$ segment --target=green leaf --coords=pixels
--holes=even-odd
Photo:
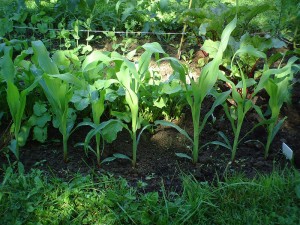
[[[131,159],[127,156],[123,154],[117,153],[113,154],[114,157],[118,159],[126,159],[131,161]]]
[[[218,141],[213,141],[209,143],[211,144],[221,146],[230,150],[232,150],[232,148],[226,144],[222,142]]]
[[[93,10],[95,6],[96,0],[86,0],[86,2],[90,10]]]
[[[46,104],[38,102],[35,102],[34,106],[33,107],[33,111],[36,116],[41,116],[47,111]]]
[[[33,140],[36,140],[42,143],[44,143],[47,139],[47,127],[41,127],[35,126],[33,129]]]
[[[167,10],[169,5],[169,0],[160,0],[159,3],[160,9],[163,11]]]
[[[201,46],[201,50],[202,50],[208,53],[210,58],[215,58],[216,55],[218,51],[219,45],[220,47],[220,42],[218,41],[213,41],[208,39],[207,41],[206,39],[202,47]]]
[[[5,46],[4,49],[4,54],[3,58],[1,62],[1,71],[2,75],[6,82],[9,81],[13,83],[14,82],[15,74],[15,68],[12,59],[12,55],[13,51],[12,47]]]
[[[62,70],[64,70],[69,69],[70,65],[71,64],[69,59],[66,56],[65,51],[57,51],[53,54],[52,58],[56,65]]]
[[[39,65],[44,71],[45,73],[50,74],[59,74],[59,71],[56,65],[49,56],[49,53],[46,48],[42,42],[43,41],[33,41],[32,43],[32,47],[35,55],[38,57],[38,61]]]
[[[116,157],[109,157],[105,158],[104,160],[102,160],[101,164],[113,161],[117,159]]]
[[[122,123],[118,122],[120,121],[114,121],[116,122],[111,122],[107,124],[107,125],[103,127],[102,132],[103,139],[109,143],[111,143],[115,140],[116,140],[118,132],[122,131],[123,127]]]
[[[181,158],[186,158],[190,160],[192,160],[192,158],[186,154],[184,153],[175,153],[175,155]]]
[[[165,54],[165,52],[162,48],[160,44],[156,42],[152,42],[154,43],[147,43],[142,46],[146,51],[148,51],[152,53],[160,53]]]
[[[25,125],[21,127],[20,130],[19,134],[18,135],[18,145],[21,147],[25,145],[28,138],[30,132],[30,128],[32,128],[28,125]]]

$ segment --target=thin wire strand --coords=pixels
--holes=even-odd
[[[122,31],[113,31],[95,30],[87,30],[83,29],[78,31],[83,32],[100,33],[105,33],[112,32],[116,34],[148,34],[165,35],[178,35],[187,34],[187,32],[178,32],[180,33],[174,32],[167,32],[169,33],[161,32],[142,32],[144,31],[139,32],[127,31],[126,32]],[[13,28],[22,29],[26,29],[37,30],[40,28],[33,27],[29,27],[13,26]],[[46,29],[49,31],[63,31],[60,29]],[[75,31],[73,30],[65,29],[65,31]]]

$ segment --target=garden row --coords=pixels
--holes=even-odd
[[[273,63],[284,56],[279,53],[269,57],[263,52],[281,43],[275,39],[268,39],[244,35],[240,41],[234,41],[230,36],[236,25],[236,18],[225,27],[220,42],[206,41],[203,47],[209,54],[211,60],[202,68],[199,78],[195,80],[189,76],[189,68],[176,59],[168,56],[158,43],[147,43],[125,55],[114,52],[94,51],[87,55],[80,55],[77,51],[63,50],[56,51],[51,56],[41,41],[34,41],[20,53],[13,52],[14,41],[1,44],[1,106],[1,115],[8,119],[10,113],[13,123],[11,130],[14,136],[8,147],[19,160],[19,147],[24,146],[31,130],[33,130],[33,138],[43,143],[47,138],[47,128],[50,122],[62,133],[64,160],[67,161],[68,149],[67,143],[70,136],[78,128],[82,126],[90,126],[91,130],[87,135],[84,143],[76,144],[95,153],[100,165],[101,143],[106,142],[112,143],[117,137],[117,133],[123,129],[127,129],[132,140],[132,165],[135,166],[137,149],[140,136],[145,129],[159,125],[172,127],[176,129],[193,143],[192,156],[177,152],[178,156],[191,159],[195,164],[198,160],[199,150],[207,144],[216,144],[229,149],[232,153],[231,160],[234,160],[238,146],[245,137],[240,137],[240,131],[247,113],[252,110],[256,112],[261,120],[249,132],[260,126],[266,126],[265,158],[267,156],[273,139],[285,119],[278,120],[281,108],[284,102],[288,100],[289,90],[294,73],[299,70],[296,57],[291,57],[284,66],[279,65],[278,68],[272,68]],[[203,144],[200,149],[199,137],[208,120],[213,114],[215,107],[223,105],[225,113],[231,125],[234,138],[232,144],[221,130],[219,133],[221,140]],[[183,129],[173,123],[162,120],[162,111],[167,117],[179,116],[183,105],[188,105],[191,109],[194,132],[191,138]],[[158,72],[149,68],[153,55],[157,64],[163,61],[168,61],[173,69],[173,73],[167,81],[162,81]],[[254,98],[264,89],[270,98],[268,108],[265,112],[255,103]],[[216,99],[205,115],[201,115],[202,103],[209,95]],[[111,157],[107,158],[101,162],[110,161],[116,158],[129,158],[122,154],[115,154]],[[96,147],[88,145],[94,136],[96,140]],[[220,65],[227,65],[226,74],[219,69]],[[140,54],[138,62],[131,60],[136,54]],[[83,122],[78,123],[76,119],[79,114]],[[257,62],[263,63],[260,67],[256,68]],[[104,121],[103,114],[110,118]],[[227,90],[221,91],[225,86]]]
[[[275,1],[241,1],[237,11],[237,7],[234,1],[216,0],[211,1],[163,0],[146,1],[142,0],[133,0],[129,1],[119,0],[56,0],[52,1],[34,0],[23,0],[15,1],[5,0],[0,10],[1,14],[0,21],[0,37],[8,40],[15,39],[42,40],[47,48],[51,50],[56,48],[67,49],[82,46],[84,51],[91,50],[92,46],[102,42],[101,38],[105,37],[114,43],[114,50],[127,46],[125,42],[117,44],[116,32],[120,32],[123,37],[128,38],[132,32],[137,32],[133,35],[141,34],[144,39],[147,35],[155,35],[162,42],[170,43],[177,35],[170,35],[169,32],[182,32],[183,27],[187,25],[188,36],[187,40],[192,46],[201,43],[206,39],[219,40],[225,23],[229,23],[238,12],[239,21],[233,36],[238,37],[246,32],[253,33],[270,34],[274,36],[280,36],[295,44],[299,39],[297,24],[299,20],[299,3],[295,0],[284,1],[280,0]]]

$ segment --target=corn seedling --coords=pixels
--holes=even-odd
[[[28,87],[22,91],[19,91],[17,87],[14,83],[15,74],[15,70],[13,62],[11,58],[12,56],[12,47],[5,47],[4,52],[4,57],[2,63],[2,74],[7,84],[7,101],[9,108],[13,121],[13,127],[14,139],[9,147],[19,161],[19,146],[23,146],[25,143],[29,133],[29,128],[24,126],[23,133],[25,135],[20,135],[22,130],[21,129],[22,119],[24,114],[26,103],[26,98],[29,92],[30,92],[35,88],[38,83],[38,78]]]
[[[49,54],[47,50],[41,41],[33,41],[32,45],[35,57],[37,57],[37,62],[40,67],[43,71],[42,80],[41,78],[40,83],[49,102],[56,119],[57,126],[63,137],[63,155],[64,161],[67,161],[67,155],[68,151],[67,142],[72,128],[74,124],[73,121],[68,121],[69,107],[69,103],[72,97],[73,93],[73,86],[69,83],[82,87],[82,82],[76,77],[69,73],[63,74],[59,74],[58,68],[49,56]]]
[[[191,109],[192,114],[193,126],[194,129],[192,157],[193,163],[197,163],[199,155],[199,143],[200,135],[206,123],[208,118],[212,115],[213,111],[216,107],[224,102],[229,94],[229,92],[224,93],[220,95],[216,94],[215,95],[214,86],[220,74],[222,74],[219,68],[222,62],[223,54],[227,46],[231,32],[233,31],[236,26],[237,19],[236,17],[227,25],[222,34],[221,40],[218,47],[218,50],[213,60],[203,67],[199,79],[195,81],[193,78],[189,77],[190,85],[188,83],[186,79],[187,69],[176,60],[173,58],[164,58],[165,60],[169,60],[175,72],[179,73],[180,79],[183,84],[187,101]],[[202,104],[205,97],[210,94],[217,97],[215,102],[212,107],[202,120],[200,122]]]
[[[139,92],[140,86],[144,86],[142,82],[149,74],[149,68],[151,57],[154,53],[157,59],[159,53],[166,54],[158,43],[151,43],[141,46],[146,50],[141,56],[138,62],[137,68],[134,63],[123,57],[117,53],[113,52],[111,57],[117,66],[116,71],[116,75],[119,82],[125,91],[125,98],[126,102],[129,106],[131,115],[131,129],[128,129],[132,139],[133,143],[133,148],[132,165],[134,168],[136,164],[137,146],[137,131],[140,127],[139,106]]]
[[[295,64],[298,59],[297,57],[292,57],[284,67],[276,69],[272,69],[266,70],[263,74],[257,87],[254,93],[256,93],[260,90],[264,88],[267,92],[269,96],[269,107],[271,111],[271,116],[268,120],[267,127],[268,136],[267,137],[267,142],[265,146],[265,158],[267,158],[269,153],[270,146],[275,136],[279,130],[283,123],[286,118],[285,116],[282,120],[278,120],[281,108],[284,102],[288,101],[290,96],[289,91],[294,72],[292,68]],[[262,119],[266,120],[261,113]]]

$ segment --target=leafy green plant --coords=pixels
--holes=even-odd
[[[138,63],[138,68],[136,68],[135,64],[117,54],[112,54],[112,60],[113,58],[118,65],[118,71],[116,75],[120,83],[125,90],[125,99],[130,108],[131,116],[131,129],[129,130],[133,143],[133,153],[132,164],[134,168],[136,164],[137,144],[137,131],[140,127],[139,108],[139,95],[138,97],[140,87],[143,81],[146,77],[148,75],[149,71],[148,71],[152,54],[157,54],[159,53],[166,54],[158,43],[152,43],[143,45],[143,48],[147,50],[142,54]]]
[[[179,73],[180,79],[183,84],[186,93],[185,95],[192,112],[193,128],[194,128],[192,157],[193,163],[197,163],[199,155],[199,140],[201,132],[206,124],[207,120],[212,114],[215,108],[216,107],[224,102],[229,94],[229,91],[218,95],[214,90],[214,86],[217,80],[221,73],[219,66],[221,65],[222,61],[223,54],[227,46],[231,32],[233,31],[236,25],[237,18],[234,18],[226,27],[223,32],[221,40],[218,47],[218,50],[214,59],[203,67],[198,80],[194,81],[193,78],[189,78],[190,86],[186,78],[187,71],[185,67],[181,65],[178,61],[171,58],[164,58],[170,60],[172,66],[175,72]],[[209,111],[200,122],[200,117],[202,104],[205,98],[209,94],[214,95],[216,99],[213,105]]]
[[[264,118],[263,113],[259,113],[263,120],[268,120],[267,127],[267,131],[268,135],[267,138],[267,142],[265,146],[265,158],[268,157],[270,146],[275,136],[278,132],[284,121],[286,117],[278,121],[279,117],[281,108],[284,102],[288,102],[290,95],[289,91],[290,91],[293,74],[297,71],[292,68],[298,66],[294,63],[299,59],[296,57],[291,57],[285,66],[281,68],[273,69],[266,70],[263,74],[254,93],[255,95],[259,91],[264,88],[267,92],[269,96],[269,106],[271,113],[271,117],[268,119]],[[298,68],[299,71],[299,65]]]
[[[14,123],[13,126],[14,140],[12,140],[10,147],[9,147],[19,161],[19,146],[23,146],[25,143],[29,133],[29,128],[25,127],[21,130],[22,121],[24,114],[26,103],[26,98],[29,92],[30,92],[35,88],[38,83],[38,79],[35,80],[30,86],[19,92],[18,87],[14,84],[15,74],[15,68],[12,59],[12,47],[4,47],[4,56],[2,62],[2,68],[1,72],[3,77],[7,84],[7,101],[12,118]],[[20,135],[22,131],[23,135]]]
[[[32,125],[33,129],[33,140],[36,140],[43,143],[44,142],[47,140],[47,130],[48,122],[51,121],[51,117],[50,113],[47,108],[46,104],[41,102],[35,102],[35,103],[33,107],[33,116],[32,114],[28,121],[31,127]]]
[[[32,44],[34,55],[36,58],[36,63],[42,70],[40,84],[42,87],[53,112],[56,120],[55,126],[59,127],[59,131],[60,131],[63,137],[63,143],[64,161],[67,161],[67,154],[68,150],[67,143],[71,130],[74,125],[74,119],[68,121],[68,116],[70,116],[70,112],[69,104],[73,94],[73,87],[70,83],[77,86],[82,87],[83,83],[76,77],[70,73],[60,74],[57,65],[51,59],[47,50],[41,41],[33,41]]]
[[[256,82],[253,78],[248,78],[240,66],[240,63],[237,56],[240,56],[240,58],[245,55],[254,57],[259,58],[266,59],[266,56],[263,52],[259,51],[250,45],[246,45],[237,50],[233,56],[231,62],[231,68],[233,72],[232,76],[239,77],[241,78],[241,81],[236,84],[232,81],[228,79],[222,74],[220,77],[221,80],[225,81],[232,91],[229,99],[228,100],[232,106],[229,107],[227,101],[223,104],[226,115],[231,124],[234,135],[233,146],[222,131],[218,133],[226,143],[224,143],[217,141],[212,142],[212,144],[219,144],[231,150],[231,160],[233,161],[235,158],[239,143],[241,142],[240,135],[243,123],[247,112],[253,108],[259,111],[259,108],[254,106],[252,98],[256,95],[247,91],[255,88]],[[234,63],[236,60],[236,64]]]

